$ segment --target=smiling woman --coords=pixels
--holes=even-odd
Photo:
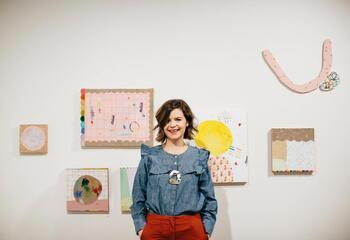
[[[188,126],[188,124],[182,110],[178,109],[174,109],[170,114],[169,118],[165,127],[164,128],[165,135],[166,135],[169,140],[175,141],[183,136],[187,126]]]
[[[216,221],[217,207],[212,181],[208,167],[209,151],[186,145],[183,139],[194,139],[194,133],[198,131],[194,125],[194,115],[186,102],[180,99],[166,101],[156,113],[157,124],[154,130],[158,129],[157,140],[162,144],[151,148],[145,145],[141,145],[141,160],[134,180],[132,196],[133,202],[131,210],[136,232],[142,240],[159,240],[163,239],[190,240],[207,240],[212,233]]]
[[[185,139],[193,139],[194,133],[198,131],[193,124],[194,116],[190,108],[186,102],[180,99],[175,99],[173,100],[169,100],[162,105],[158,110],[156,114],[156,118],[158,123],[154,129],[154,130],[158,129],[158,133],[156,139],[158,141],[162,143],[166,143],[167,138],[174,140],[174,135],[169,133],[175,133],[179,130],[181,130],[177,138],[183,146],[183,141],[181,141],[181,137]]]

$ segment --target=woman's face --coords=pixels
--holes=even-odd
[[[177,109],[172,110],[169,116],[168,122],[163,129],[167,138],[168,139],[174,141],[181,140],[184,138],[184,134],[186,129],[188,125],[187,121],[181,109],[177,108]]]

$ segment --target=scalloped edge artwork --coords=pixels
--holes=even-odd
[[[275,129],[271,129],[271,150],[272,168],[272,172],[276,174],[312,174],[315,169],[315,145],[314,128],[277,128]]]
[[[81,89],[81,113],[80,117],[81,123],[81,146],[84,147],[138,147],[142,144],[153,145],[153,89]]]

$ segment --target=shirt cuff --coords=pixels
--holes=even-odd
[[[203,223],[205,228],[205,232],[210,235],[208,236],[211,237],[213,231],[214,225],[210,222],[211,221],[207,219],[203,219]]]
[[[146,221],[144,217],[140,217],[136,219],[134,219],[134,223],[136,234],[137,236],[138,234],[138,232],[143,229],[146,223]]]

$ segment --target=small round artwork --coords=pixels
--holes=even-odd
[[[74,187],[73,192],[75,200],[80,203],[86,205],[94,203],[98,198],[102,191],[102,185],[99,180],[89,175],[83,175],[76,181]]]
[[[23,130],[21,137],[21,142],[24,147],[31,151],[35,151],[40,150],[44,146],[46,141],[46,137],[44,129],[41,128],[36,126],[29,126]]]

